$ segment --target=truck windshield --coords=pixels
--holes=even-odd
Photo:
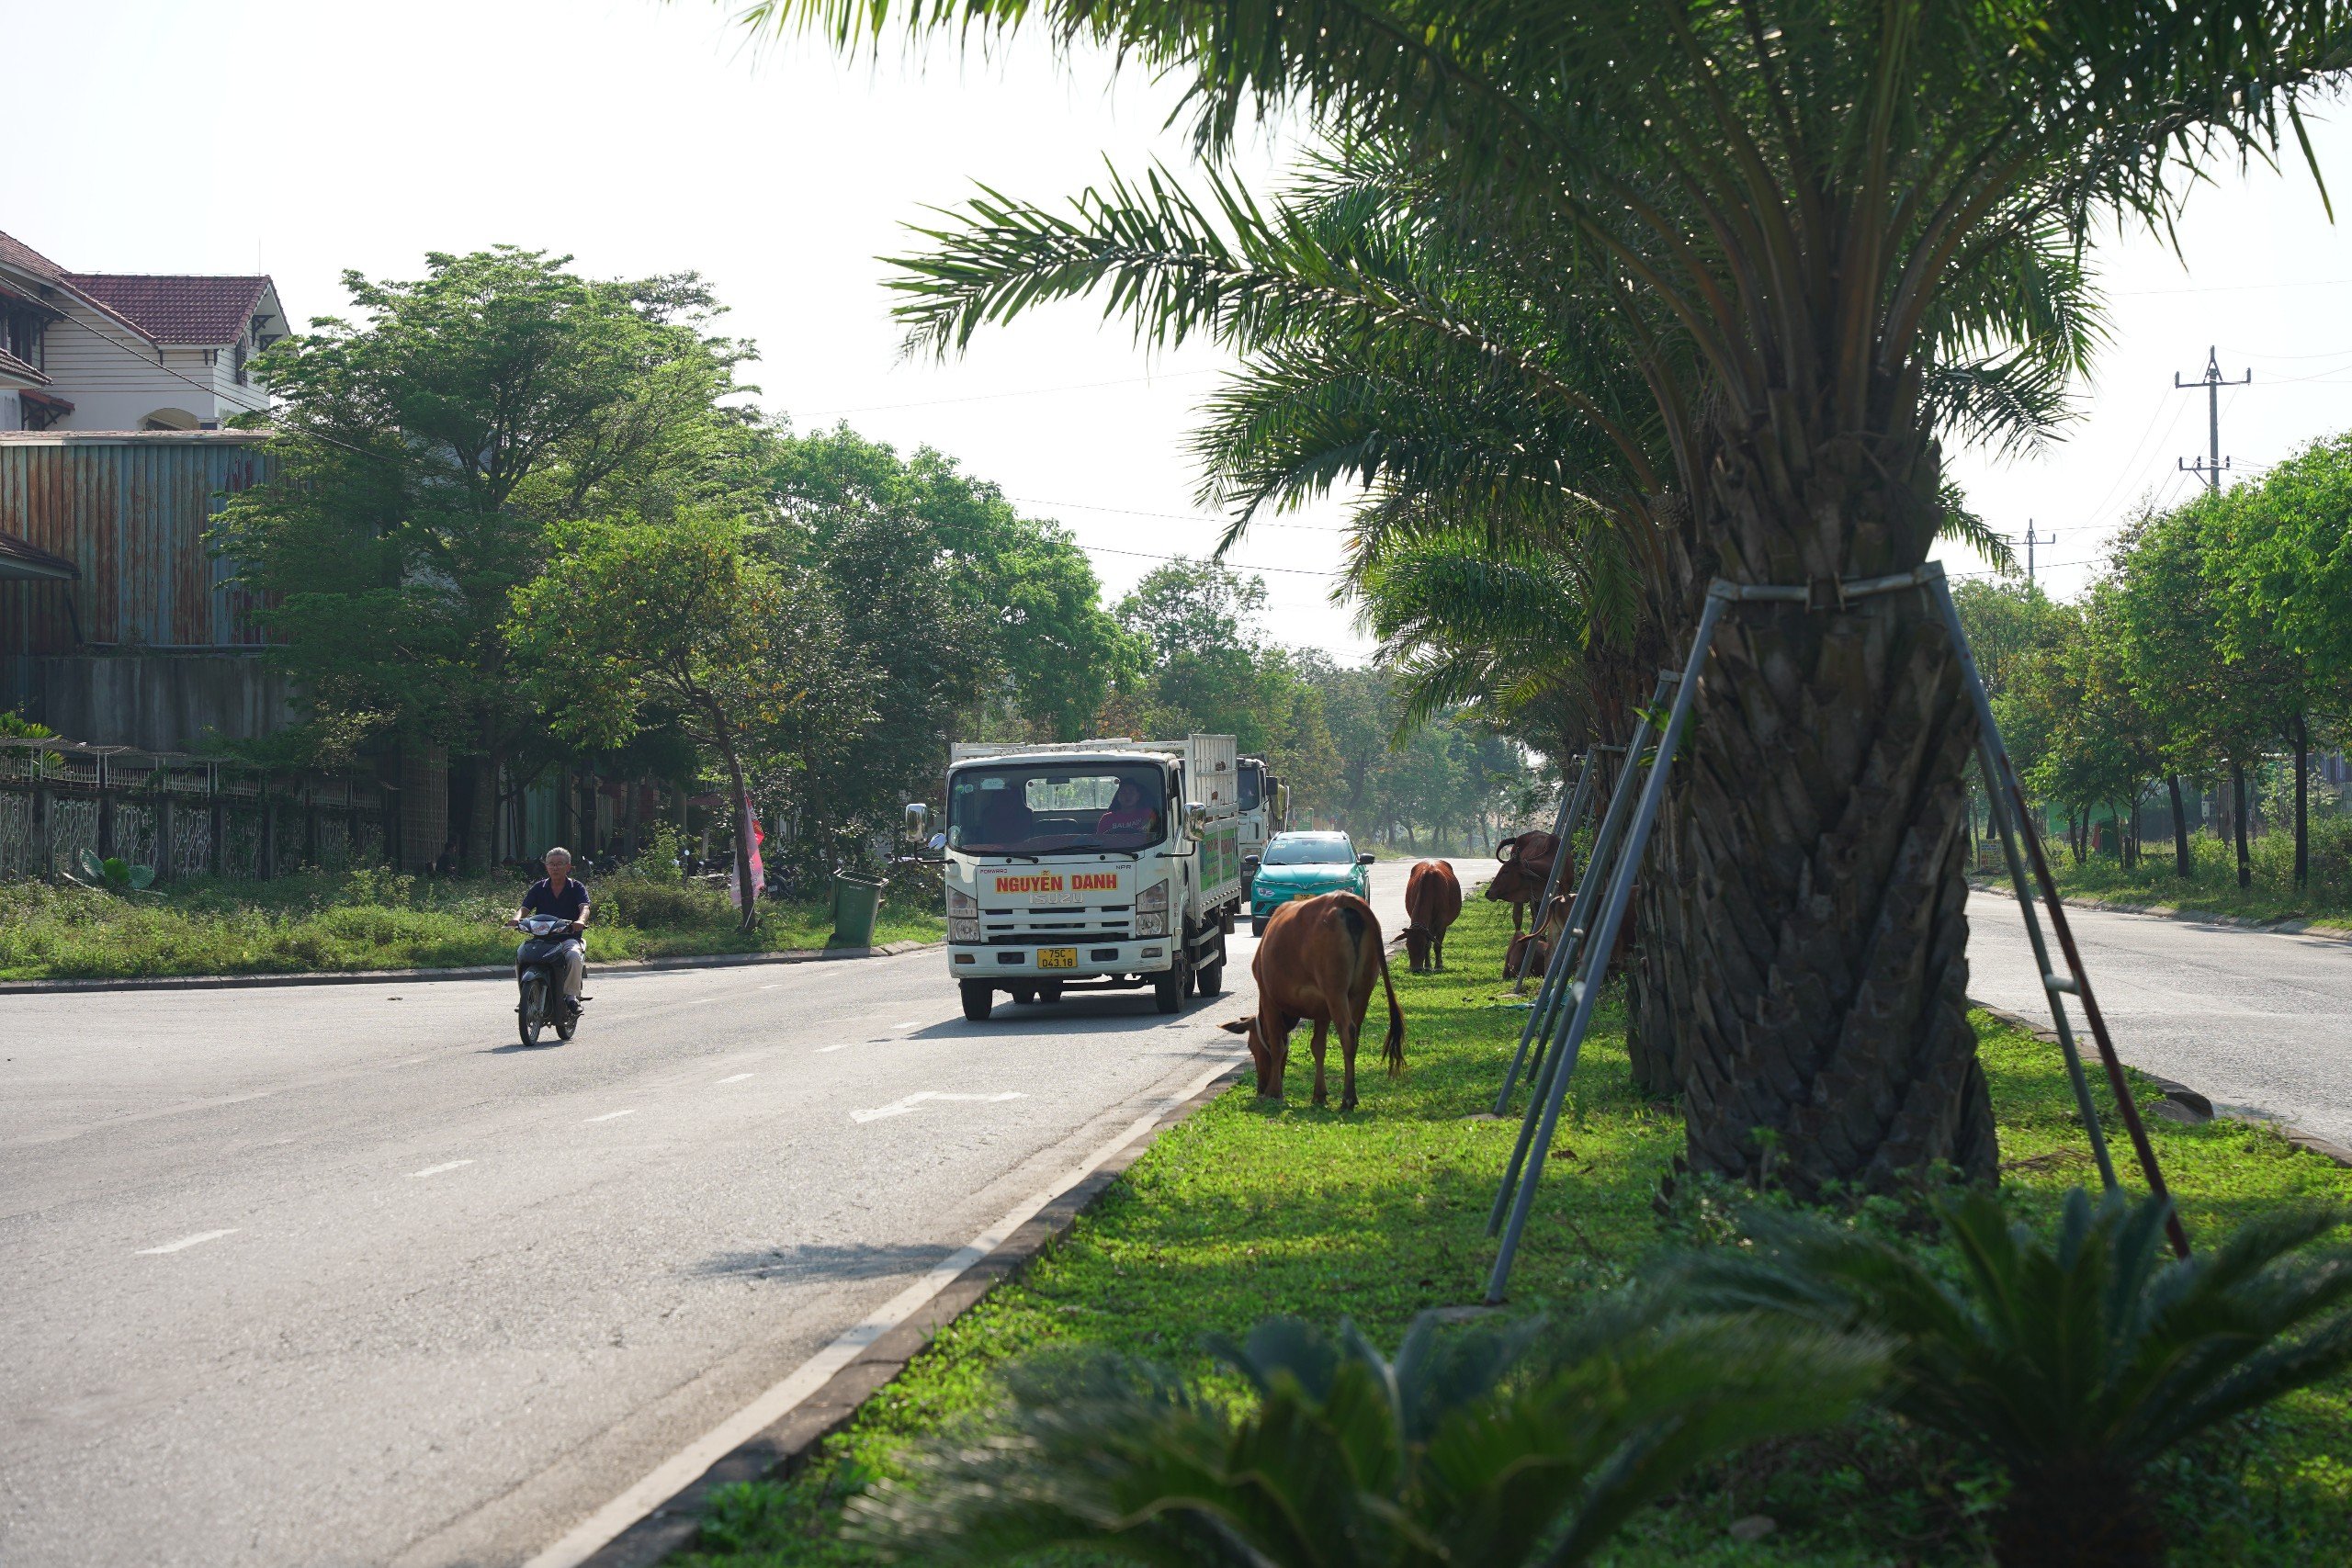
[[[1135,850],[1161,841],[1168,832],[1163,772],[1150,763],[1105,763],[1074,766],[1065,762],[967,768],[956,773],[951,782],[948,820],[949,847],[967,852],[1045,854],[1102,850]]]
[[[1254,811],[1261,806],[1263,796],[1262,786],[1263,772],[1262,765],[1257,762],[1246,761],[1241,763],[1238,773],[1238,809],[1243,812]]]

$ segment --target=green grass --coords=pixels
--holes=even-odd
[[[2192,837],[2192,876],[2185,881],[2177,874],[2174,845],[2169,839],[2147,842],[2139,864],[2126,871],[2114,852],[2094,853],[2078,866],[2061,840],[2045,846],[2063,893],[2162,911],[2180,909],[2259,921],[2302,920],[2321,927],[2352,930],[2352,818],[2316,818],[2310,826],[2310,884],[2301,890],[2292,886],[2292,833],[2273,831],[2249,841],[2251,886],[2237,886],[2234,845],[2201,833]],[[2001,876],[1996,850],[1980,861],[1979,876]]]
[[[173,885],[159,897],[121,897],[73,886],[0,883],[0,979],[101,978],[225,974],[279,974],[380,968],[438,967],[508,962],[518,939],[497,923],[514,912],[525,884],[515,879],[433,880],[364,870],[345,875],[311,874],[261,882],[208,879]],[[724,896],[703,885],[622,874],[592,880],[595,908],[587,942],[591,961],[802,949],[824,946],[831,929],[828,903],[766,905],[757,930],[742,933]],[[894,889],[877,921],[876,942],[937,939],[944,928],[929,894]]]
[[[1492,1254],[1484,1219],[1516,1126],[1471,1119],[1489,1103],[1523,1014],[1498,1006],[1504,919],[1498,907],[1471,904],[1451,942],[1448,975],[1396,977],[1408,1012],[1408,1073],[1396,1084],[1367,1071],[1354,1115],[1310,1110],[1304,1030],[1295,1041],[1288,1103],[1269,1109],[1241,1085],[1160,1139],[1056,1247],[950,1326],[792,1481],[732,1489],[680,1568],[778,1568],[868,1562],[834,1537],[842,1497],[891,1468],[910,1442],[985,1416],[1005,1360],[1048,1346],[1101,1345],[1203,1371],[1199,1337],[1284,1311],[1326,1323],[1346,1314],[1389,1344],[1419,1310],[1476,1300]],[[1975,1523],[1999,1491],[1995,1475],[1883,1416],[1866,1416],[1829,1437],[1747,1455],[1640,1522],[1609,1560],[1620,1568],[1981,1563]],[[1603,1032],[1589,1044],[1513,1280],[1512,1312],[1574,1313],[1579,1296],[1626,1279],[1656,1250],[1721,1232],[1727,1194],[1686,1181],[1663,1217],[1652,1201],[1682,1138],[1677,1112],[1633,1091],[1621,1035]],[[2188,1451],[2162,1477],[2184,1563],[2303,1564],[2352,1558],[2352,1385],[2301,1394]],[[2282,1202],[2352,1201],[2352,1173],[2290,1148],[2274,1133],[2223,1122],[2196,1128],[2157,1120],[2153,1133],[2193,1235],[2210,1240],[2246,1215]],[[2007,1190],[2020,1213],[2047,1217],[2089,1167],[2053,1049],[1978,1017],[2001,1122]],[[1753,1546],[1727,1534],[1731,1522],[1761,1512],[1776,1529]]]

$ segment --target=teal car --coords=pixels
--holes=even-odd
[[[1252,931],[1261,936],[1273,911],[1286,901],[1336,892],[1351,892],[1368,899],[1372,854],[1358,854],[1347,833],[1298,831],[1275,834],[1256,863],[1250,887]]]

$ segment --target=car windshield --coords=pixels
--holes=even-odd
[[[1072,765],[1065,762],[966,768],[951,780],[948,818],[948,846],[967,852],[1040,855],[1101,850],[1134,850],[1159,842],[1168,833],[1163,771],[1148,762]]]
[[[1261,863],[1268,865],[1351,864],[1356,857],[1351,842],[1345,834],[1285,834],[1273,839],[1263,855]]]

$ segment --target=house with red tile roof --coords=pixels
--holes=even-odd
[[[72,272],[12,236],[0,231],[0,431],[182,431],[218,428],[241,414],[266,411],[269,398],[249,371],[253,356],[290,330],[272,280],[266,276],[119,274]]]

